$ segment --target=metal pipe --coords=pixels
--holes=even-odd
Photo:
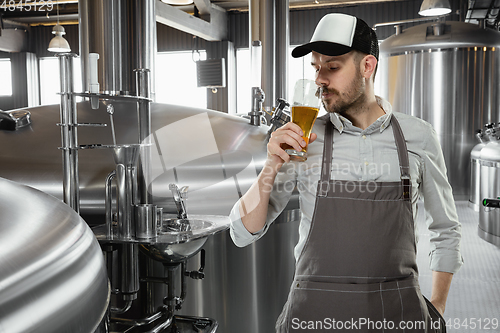
[[[122,277],[121,284],[121,290],[122,296],[125,301],[137,299],[137,293],[139,289],[138,256],[138,245],[134,244],[126,243],[122,245],[121,254],[121,273]]]
[[[145,333],[157,333],[161,332],[171,324],[173,320],[173,316],[170,316],[163,322],[158,325],[152,329],[148,331],[144,332]]]
[[[127,312],[132,306],[133,301],[131,300],[127,300],[125,304],[122,308],[118,308],[110,307],[110,311],[114,314],[123,314]]]
[[[269,111],[271,110],[276,98],[276,56],[277,52],[276,47],[276,12],[277,2],[282,0],[260,0],[260,17],[259,24],[261,36],[263,56],[262,67],[262,87],[266,98],[263,103],[263,109]]]
[[[112,230],[112,183],[111,185],[112,180],[116,177],[116,171],[111,171],[106,178],[105,185],[105,201],[106,227],[107,239],[112,239],[113,235]]]
[[[154,102],[155,90],[155,73],[154,71],[157,46],[156,41],[156,11],[155,7],[156,1],[146,0],[129,0],[133,11],[134,21],[134,31],[130,38],[134,41],[134,56],[131,60],[132,70],[137,69],[145,69],[149,70],[147,77],[147,93],[143,90],[146,86],[139,87],[135,86],[136,95],[151,98]],[[130,77],[131,83],[134,83],[134,77]]]
[[[61,124],[61,130],[63,157],[63,201],[78,213],[80,209],[79,204],[79,182],[78,159],[77,119],[76,99],[72,96],[73,88],[73,60],[74,54],[65,53],[59,55],[61,98],[61,106],[60,110]]]
[[[162,317],[163,313],[161,310],[151,316],[143,319],[135,320],[128,319],[122,318],[111,318],[111,320],[118,323],[122,323],[129,326],[138,327],[144,326],[150,324],[156,320]],[[167,319],[151,329],[152,330],[144,331],[144,333],[158,333],[162,331],[166,328],[171,324],[173,320],[173,316],[169,316]]]
[[[114,317],[110,318],[113,322],[121,323],[132,326],[144,326],[149,324],[158,319],[162,316],[164,312],[161,310],[148,317],[141,319],[130,319]]]
[[[411,19],[396,21],[380,23],[373,25],[373,30],[375,30],[379,27],[386,26],[391,26],[391,25],[395,26],[399,26],[402,24],[414,23],[419,22],[437,21],[440,19],[437,17],[431,17],[427,18],[421,18]]]
[[[181,263],[181,293],[177,306],[177,310],[180,310],[185,299],[187,292],[186,293],[187,288],[186,273],[186,261],[185,261]]]
[[[137,173],[137,187],[138,203],[145,204],[153,204],[152,195],[148,189],[148,185],[150,184],[151,166],[151,115],[150,102],[147,100],[140,100],[137,104],[138,120],[139,142],[144,147],[141,147],[140,160]],[[151,71],[148,69],[137,69],[134,70],[136,77],[136,95],[140,97],[149,98],[150,96],[150,75]]]
[[[122,164],[118,164],[116,167],[117,196],[116,194],[118,217],[118,234],[120,239],[129,239],[133,236],[132,223],[132,216],[131,212],[132,206],[132,192],[130,187],[130,183],[127,179],[127,169],[128,167]]]
[[[290,42],[289,25],[289,0],[281,0],[276,2],[276,52],[275,56],[276,70],[276,75],[275,79],[276,83],[276,92],[275,99],[270,101],[272,107],[277,98],[289,99],[288,94],[289,70],[288,71]]]
[[[176,294],[175,281],[175,274],[180,264],[175,264],[173,265],[164,265],[167,271],[167,297],[165,297],[163,302],[167,307],[167,316],[172,317],[175,311],[177,300],[178,298],[174,295]]]

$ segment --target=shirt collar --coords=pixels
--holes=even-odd
[[[367,134],[372,133],[378,128],[382,132],[388,127],[391,117],[392,113],[393,113],[391,104],[386,100],[378,96],[375,96],[378,105],[384,110],[385,114],[377,119],[374,123],[364,130],[363,132]],[[360,129],[354,126],[350,120],[337,113],[330,113],[330,120],[341,134],[346,129],[353,130],[357,128],[359,132]]]

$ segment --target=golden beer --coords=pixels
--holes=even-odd
[[[309,142],[309,138],[315,121],[317,117],[319,112],[319,108],[304,106],[292,106],[292,122],[300,126],[304,134],[303,137],[306,143],[306,147],[303,148],[301,152],[298,152],[293,149],[286,149],[286,151],[290,156],[291,160],[302,161],[307,161],[307,146]]]

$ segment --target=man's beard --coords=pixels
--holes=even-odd
[[[357,70],[356,76],[351,82],[346,92],[341,95],[338,90],[334,89],[330,89],[326,87],[323,87],[323,92],[332,93],[340,98],[334,105],[328,105],[323,99],[323,105],[326,111],[330,113],[337,113],[343,116],[346,116],[350,110],[354,110],[357,106],[361,105],[366,101],[365,88],[365,83],[361,73]]]

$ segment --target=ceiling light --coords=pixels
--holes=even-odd
[[[48,47],[48,51],[51,52],[61,53],[66,52],[71,52],[71,49],[68,42],[63,36],[65,33],[66,35],[64,27],[59,24],[59,6],[57,3],[57,24],[53,27],[52,34],[56,35],[54,36],[50,42]]]
[[[65,34],[65,30],[64,27],[59,24],[56,24],[53,29],[52,33],[56,35],[53,37],[49,44],[48,51],[53,52],[69,52],[72,50],[71,49],[67,40],[63,37],[61,37]]]
[[[449,14],[451,11],[450,3],[449,0],[424,0],[420,8],[419,15],[426,16],[439,16]]]
[[[189,5],[193,3],[193,0],[160,0],[164,3],[171,5]]]

